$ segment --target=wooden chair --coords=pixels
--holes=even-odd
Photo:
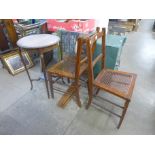
[[[79,79],[82,74],[87,68],[87,62],[86,51],[84,55],[82,48],[83,43],[82,38],[79,37],[77,40],[77,52],[75,56],[67,56],[62,60],[47,70],[49,83],[50,87],[51,93],[52,98],[54,98],[54,92],[53,83],[56,82],[51,79],[53,78],[51,77],[56,76],[60,78],[64,77],[73,80],[72,84],[70,85],[68,89],[59,101],[58,104],[59,106],[64,107],[65,107],[68,102],[72,97],[74,94],[76,97],[77,104],[80,108],[81,106],[81,104],[79,94],[79,88],[80,86]]]
[[[89,95],[88,104],[86,108],[88,109],[92,102],[93,98],[93,96],[96,96],[97,97],[98,92],[101,90],[105,91],[112,94],[125,100],[124,106],[121,106],[112,102],[108,102],[122,109],[123,111],[121,115],[119,115],[109,110],[108,111],[115,115],[119,117],[120,119],[119,123],[117,127],[119,129],[121,125],[127,110],[129,103],[130,102],[134,87],[136,78],[136,74],[119,71],[107,69],[105,67],[105,59],[106,55],[105,50],[105,29],[104,27],[100,33],[100,28],[97,28],[96,30],[96,34],[95,34],[92,36],[87,38],[87,47],[88,67],[88,75],[89,73],[88,80],[88,91]],[[102,51],[100,55],[98,55],[93,61],[93,55],[96,44],[96,43],[98,39],[102,39]],[[95,79],[94,77],[93,70],[94,65],[100,60],[102,63],[102,69]],[[97,88],[97,92],[93,91],[93,88]],[[103,99],[102,97],[99,98]]]

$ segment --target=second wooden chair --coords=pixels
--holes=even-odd
[[[105,91],[112,94],[125,100],[124,106],[121,106],[117,104],[110,101],[109,103],[111,103],[116,106],[122,109],[123,110],[121,115],[114,113],[114,112],[107,109],[106,110],[119,117],[120,119],[117,128],[119,129],[121,125],[127,110],[133,91],[136,79],[136,74],[125,72],[107,69],[106,70],[105,63],[105,59],[106,55],[105,48],[105,31],[104,27],[100,33],[100,28],[97,28],[96,32],[97,33],[92,36],[87,38],[87,46],[88,66],[88,75],[89,73],[88,80],[88,88],[89,98],[87,108],[91,105],[93,97],[94,96],[96,97],[99,91],[100,90]],[[94,60],[93,58],[93,54],[95,49],[96,43],[98,39],[102,39],[102,51]],[[96,78],[94,78],[93,68],[98,61],[101,61],[102,63],[102,69]],[[92,91],[95,90],[92,88],[97,88],[97,90],[96,92]],[[99,97],[102,99],[103,99],[101,96]]]

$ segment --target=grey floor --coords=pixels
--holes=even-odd
[[[1,68],[0,71],[0,135],[7,134],[155,134],[155,70],[155,35],[152,31],[153,20],[141,20],[138,32],[131,32],[128,36],[127,42],[125,44],[121,57],[121,63],[120,70],[132,72],[138,74],[137,80],[133,95],[124,121],[120,129],[116,129],[118,119],[108,113],[95,108],[94,106],[91,106],[89,110],[85,110],[83,102],[83,108],[78,108],[73,99],[65,109],[61,109],[56,105],[57,101],[61,94],[56,93],[55,100],[47,99],[47,97],[43,81],[37,82],[34,83],[34,88],[31,92],[28,79],[25,72],[19,74],[15,76],[9,75],[7,71]],[[36,77],[40,75],[39,64],[30,70],[32,76]],[[82,101],[85,102],[87,95],[86,90],[82,89],[81,91]],[[105,93],[104,94],[106,97],[110,97],[113,101],[118,99]],[[114,107],[108,107],[114,109]]]

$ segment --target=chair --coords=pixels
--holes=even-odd
[[[110,103],[122,109],[123,110],[121,115],[119,115],[107,109],[104,110],[107,110],[120,118],[117,128],[119,129],[121,125],[127,110],[133,91],[136,79],[136,74],[119,71],[114,70],[106,69],[104,63],[105,65],[105,56],[106,58],[105,51],[105,29],[104,27],[100,33],[100,28],[97,28],[96,30],[96,34],[95,34],[92,36],[87,38],[87,47],[88,67],[88,92],[89,96],[88,103],[86,108],[88,109],[92,103],[93,97],[98,97],[102,99],[104,99],[100,96],[97,96],[97,95],[100,90],[105,91],[112,94],[125,100],[124,106],[121,106],[110,101],[109,103]],[[96,43],[98,39],[102,39],[102,53],[100,53],[93,61],[93,55],[96,44]],[[102,63],[102,69],[95,79],[94,77],[93,68],[94,66],[98,61],[101,61]],[[96,88],[95,92],[94,90],[93,92],[93,88]]]
[[[80,108],[81,106],[81,104],[79,96],[79,89],[80,85],[79,80],[80,76],[86,71],[87,67],[87,60],[86,53],[84,54],[82,46],[83,46],[82,38],[80,36],[77,40],[77,52],[75,56],[73,54],[69,53],[68,54],[70,55],[67,55],[63,56],[63,59],[57,63],[47,70],[48,77],[50,88],[52,98],[54,98],[54,92],[53,83],[56,82],[52,80],[52,77],[55,76],[62,78],[64,77],[73,80],[72,84],[70,85],[68,89],[59,101],[58,104],[59,106],[64,107],[65,107],[68,102],[72,97],[74,94],[76,97],[77,104]]]

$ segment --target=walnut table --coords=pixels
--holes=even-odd
[[[33,89],[33,83],[34,79],[31,79],[30,75],[23,58],[21,53],[22,53],[23,50],[25,50],[29,52],[38,51],[40,56],[42,68],[44,75],[46,88],[47,90],[48,97],[49,99],[49,94],[48,83],[46,73],[46,68],[44,60],[44,53],[51,51],[55,48],[58,48],[59,46],[59,44],[60,38],[57,36],[49,34],[33,34],[35,35],[30,35],[22,38],[17,41],[17,44],[19,48],[19,53],[24,66],[29,79],[31,84],[31,89]]]

